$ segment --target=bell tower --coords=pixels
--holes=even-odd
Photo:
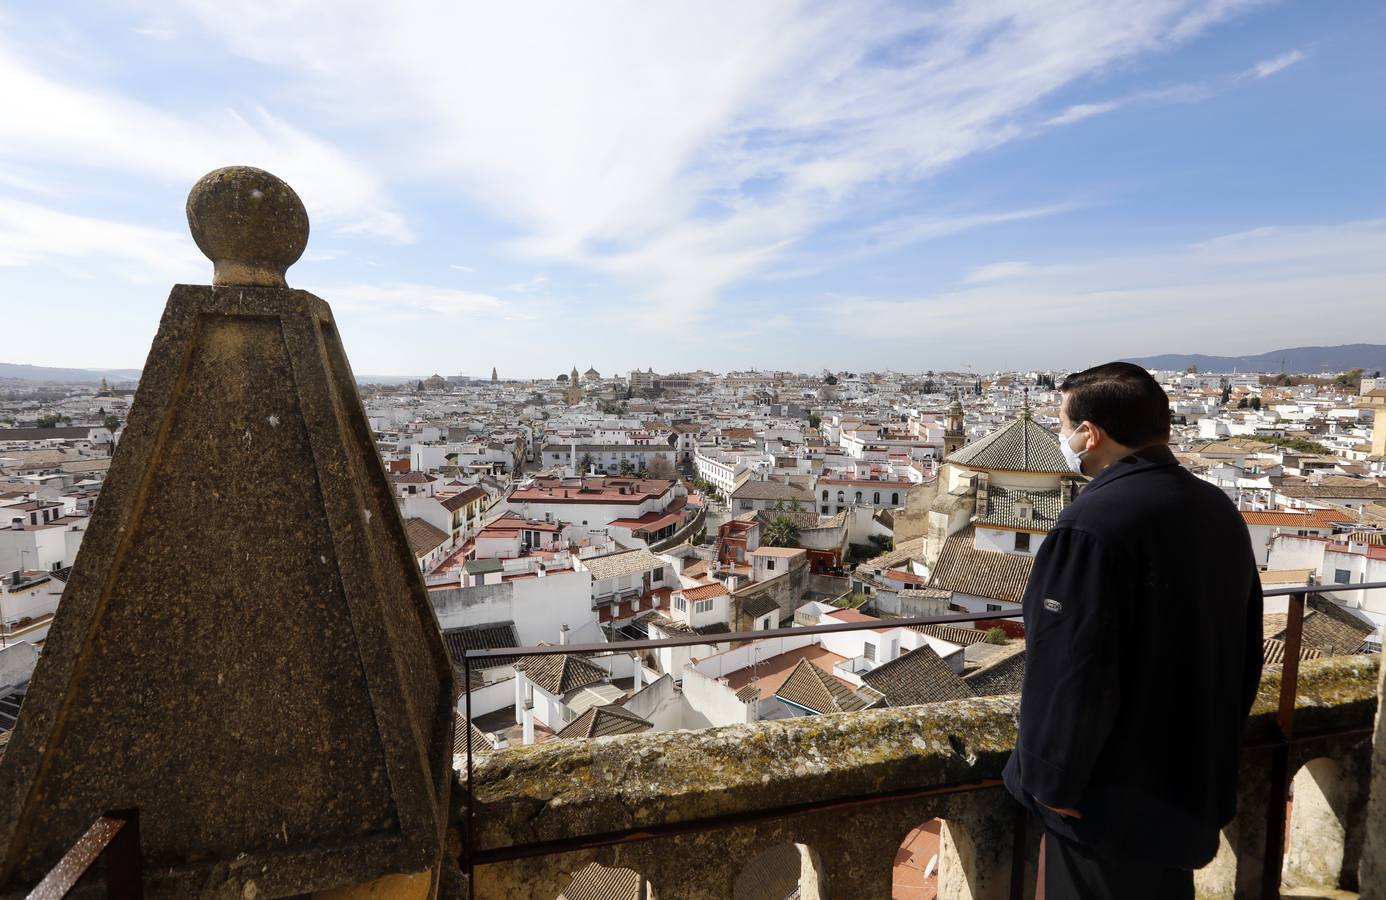
[[[946,426],[944,434],[943,447],[945,458],[963,446],[965,442],[964,413],[959,396],[955,393],[954,399],[949,405],[945,421]]]

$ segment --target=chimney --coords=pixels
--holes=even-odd
[[[559,643],[561,646],[565,646],[569,644],[569,626],[565,623],[560,625],[559,636]]]
[[[524,705],[522,716],[522,743],[525,745],[531,745],[535,743],[534,728],[534,713],[532,700],[527,700]]]
[[[637,653],[633,655],[634,668],[633,675],[633,689],[636,693],[641,690],[643,686],[643,670],[640,655]]]

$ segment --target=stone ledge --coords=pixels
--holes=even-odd
[[[971,783],[997,778],[1014,744],[1019,697],[1013,695],[908,707],[799,718],[703,730],[648,733],[584,741],[561,741],[497,751],[475,762],[477,848],[488,849],[771,809],[807,800],[828,801],[915,788]],[[1301,663],[1296,725],[1299,733],[1372,725],[1378,656],[1325,658]],[[1268,667],[1249,723],[1248,738],[1256,741],[1274,734],[1280,668]],[[460,811],[466,793],[455,791]]]

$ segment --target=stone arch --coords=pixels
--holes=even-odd
[[[651,884],[642,874],[629,868],[603,866],[596,862],[592,862],[572,873],[570,882],[555,900],[587,900],[591,898],[619,897],[634,900],[658,900]]]
[[[938,816],[923,821],[901,836],[892,877],[894,897],[903,900],[935,896],[941,900],[990,900],[1009,897],[1012,859],[1015,837],[1014,830],[1019,820],[1014,802],[1002,789],[957,795],[948,804],[927,811]],[[1025,847],[1027,883],[1023,896],[1033,896],[1033,858],[1038,848],[1039,834],[1032,823],[1026,834]],[[928,865],[931,859],[935,861],[931,872]]]
[[[1354,814],[1360,815],[1362,811],[1356,801],[1361,791],[1351,761],[1322,756],[1310,759],[1297,770],[1292,781],[1291,799],[1286,832],[1286,848],[1282,872],[1282,884],[1291,887],[1322,887],[1355,889],[1360,840],[1351,839],[1356,828]]]
[[[789,896],[795,896],[802,900],[826,900],[828,895],[822,862],[817,853],[809,845],[798,843],[782,843],[765,850],[745,865],[735,879],[732,896],[733,900],[782,900]]]
[[[943,819],[935,818],[915,827],[904,836],[897,851],[892,870],[892,896],[898,900],[912,900],[939,895],[940,880],[938,871],[941,861],[941,839]]]

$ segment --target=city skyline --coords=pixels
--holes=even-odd
[[[133,368],[142,364],[169,283],[210,278],[181,221],[185,187],[209,168],[237,162],[265,166],[297,187],[313,215],[314,235],[289,281],[332,302],[356,370],[367,373],[515,371],[734,368],[831,369],[1070,368],[1106,358],[1189,351],[1253,353],[1277,346],[1348,343],[1386,323],[1378,302],[1386,276],[1386,222],[1374,158],[1386,119],[1370,92],[1386,70],[1374,50],[1386,13],[1365,1],[1341,4],[1328,19],[1308,3],[1144,3],[1077,9],[1067,4],[829,7],[802,4],[465,12],[423,7],[387,14],[308,2],[233,15],[206,5],[89,7],[62,13],[0,12],[0,74],[11,87],[0,100],[0,290],[13,332],[29,338],[15,362]],[[1308,337],[1303,314],[1326,308]]]

